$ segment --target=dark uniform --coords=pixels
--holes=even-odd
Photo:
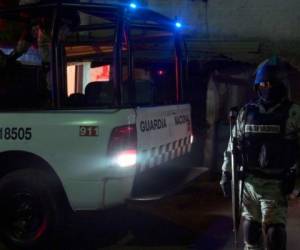
[[[255,86],[257,92],[259,96],[257,100],[246,105],[240,110],[234,130],[233,136],[237,138],[238,143],[240,163],[243,167],[245,173],[242,208],[243,223],[245,247],[246,250],[264,250],[262,229],[267,237],[267,250],[286,250],[286,232],[285,227],[287,215],[287,195],[293,190],[296,175],[298,142],[300,133],[300,107],[287,99],[286,93],[286,89],[280,78],[280,68],[278,59],[272,58],[262,63],[258,68],[256,73]],[[231,146],[229,142],[228,147],[224,154],[224,162],[222,167],[223,175],[220,183],[225,193],[230,191],[230,158]]]

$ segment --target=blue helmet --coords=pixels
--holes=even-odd
[[[269,82],[274,83],[279,81],[280,79],[279,75],[280,67],[280,62],[278,57],[274,56],[274,57],[267,59],[260,64],[259,65],[256,70],[254,83],[255,85],[260,83],[263,82]]]

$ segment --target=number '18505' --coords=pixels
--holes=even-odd
[[[32,133],[31,128],[25,127],[27,128],[19,127],[7,127],[3,128],[0,128],[0,140],[30,140],[32,137]]]

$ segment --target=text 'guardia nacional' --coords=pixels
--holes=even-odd
[[[185,115],[178,115],[180,116],[175,116],[174,118],[176,126],[177,125],[183,124],[189,122],[189,116]]]
[[[140,122],[140,129],[142,132],[154,130],[162,129],[167,127],[166,119],[164,118],[160,119],[145,120]]]

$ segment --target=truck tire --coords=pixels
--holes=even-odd
[[[43,249],[44,245],[53,240],[53,236],[61,222],[62,217],[55,196],[55,189],[51,185],[51,181],[47,174],[39,170],[31,169],[22,169],[9,173],[0,179],[0,222],[0,234],[3,241],[6,244],[10,247],[18,249]]]

